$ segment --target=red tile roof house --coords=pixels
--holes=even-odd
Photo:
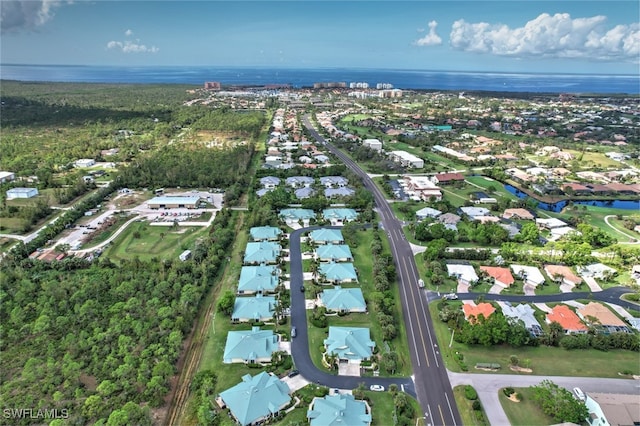
[[[504,288],[506,288],[513,284],[515,281],[509,269],[501,267],[480,266],[480,270],[486,273],[490,277],[494,279],[494,283]]]
[[[522,208],[512,208],[510,209],[505,209],[504,213],[503,213],[502,217],[506,219],[534,220],[535,219],[534,215],[526,209]]]
[[[588,330],[587,326],[583,324],[577,314],[574,313],[570,308],[565,305],[556,305],[546,317],[546,322],[550,324],[555,321],[561,325],[566,334],[579,334],[586,333]]]
[[[489,303],[484,302],[474,305],[466,302],[463,306],[464,315],[466,320],[473,324],[476,322],[481,314],[485,319],[489,318],[495,311],[495,308]]]

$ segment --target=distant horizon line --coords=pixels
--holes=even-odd
[[[80,67],[85,68],[98,67],[121,68],[212,68],[235,69],[249,69],[298,70],[302,71],[315,70],[322,70],[387,71],[414,72],[423,72],[432,73],[436,72],[447,73],[473,74],[530,75],[559,75],[609,76],[632,77],[640,76],[640,74],[608,73],[557,72],[553,71],[544,72],[522,71],[473,70],[435,69],[397,68],[371,67],[348,67],[342,66],[304,67],[269,65],[133,65],[111,64],[95,64],[91,65],[83,64],[38,64],[16,63],[4,63],[0,62],[0,66],[52,67]]]

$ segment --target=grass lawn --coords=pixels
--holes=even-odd
[[[463,425],[468,426],[488,426],[489,424],[483,410],[479,411],[480,415],[476,414],[477,412],[473,410],[471,401],[466,398],[464,394],[465,385],[461,385],[454,387],[453,392]]]
[[[26,223],[24,219],[13,217],[2,217],[0,220],[0,232],[11,234],[21,234],[24,228],[25,223]]]
[[[488,187],[494,187],[494,192],[488,192],[488,195],[496,197],[505,197],[509,199],[515,200],[519,199],[515,195],[506,190],[501,183],[486,177],[482,176],[469,176],[464,179],[473,184],[480,186],[485,189],[486,193]],[[475,188],[479,191],[482,191],[478,188]]]
[[[515,392],[521,395],[521,402],[515,402],[508,399],[500,389],[499,394],[499,399],[503,409],[508,418],[511,425],[516,426],[543,425],[549,425],[558,423],[553,418],[543,413],[539,406],[532,400],[532,391],[528,388],[514,388]]]
[[[636,374],[640,374],[640,366],[638,362],[638,354],[632,351],[616,350],[605,352],[594,350],[578,350],[568,351],[562,348],[545,346],[514,348],[505,345],[486,347],[477,345],[471,346],[455,342],[449,347],[451,333],[446,324],[439,320],[436,303],[432,303],[429,308],[432,316],[436,333],[447,368],[457,372],[461,371],[453,356],[456,351],[462,353],[464,357],[464,361],[471,371],[482,375],[482,370],[474,370],[475,363],[499,363],[502,367],[499,374],[523,374],[514,372],[508,368],[510,355],[515,355],[520,359],[523,366],[532,368],[535,375],[556,376],[599,377],[619,378],[618,372],[628,370]]]
[[[128,227],[113,243],[109,249],[104,253],[111,259],[115,261],[137,257],[143,260],[150,260],[154,258],[163,259],[173,259],[178,257],[181,252],[192,247],[195,240],[206,232],[206,229],[198,227],[181,227],[175,228],[171,227],[151,226],[144,222],[140,222]],[[138,234],[139,238],[135,238]]]
[[[370,250],[374,229],[357,231],[357,247],[351,247],[354,258],[354,266],[357,270],[360,285],[366,301],[369,301],[369,296],[375,289],[372,274],[372,261]],[[383,341],[381,327],[376,317],[376,312],[372,303],[367,303],[368,313],[354,313],[344,316],[328,316],[328,326],[368,327],[371,332],[371,339],[376,343],[379,355],[385,352],[386,346]],[[393,376],[406,376],[411,375],[412,371],[405,326],[401,320],[396,323],[398,336],[388,343],[389,350],[397,352],[398,358],[397,372]],[[310,321],[310,311],[307,311],[307,318],[309,326],[309,345],[312,359],[317,367],[323,369],[321,359],[321,350],[324,340],[328,335],[328,328],[322,329],[313,326]],[[395,302],[394,313],[394,318],[402,318],[399,292],[397,286],[393,286]],[[387,253],[389,249],[387,240],[383,238],[383,246]],[[381,376],[387,373],[381,370]]]

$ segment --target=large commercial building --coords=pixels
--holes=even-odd
[[[4,171],[0,171],[0,184],[13,181],[15,180],[15,173],[11,172]]]
[[[31,188],[18,187],[10,189],[6,193],[7,199],[22,198],[31,198],[38,195],[38,188]]]
[[[190,209],[197,208],[201,200],[201,198],[197,196],[160,196],[152,199],[147,202],[148,207],[152,209],[169,208],[188,208]]]
[[[397,150],[389,152],[389,157],[394,161],[400,163],[403,167],[414,168],[424,168],[424,160],[408,152],[404,151]]]

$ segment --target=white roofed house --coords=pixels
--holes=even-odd
[[[424,208],[419,210],[415,213],[416,217],[417,220],[420,221],[429,218],[435,218],[442,214],[442,212],[436,209],[426,207]]]
[[[534,294],[535,289],[538,285],[542,285],[546,280],[544,276],[540,270],[536,267],[516,264],[517,265],[510,265],[513,272],[517,277],[521,278],[524,284],[524,288],[525,295],[530,295]]]
[[[460,282],[464,284],[471,285],[475,284],[479,278],[475,271],[474,267],[472,265],[458,264],[447,264],[447,270],[449,276],[454,277]]]

